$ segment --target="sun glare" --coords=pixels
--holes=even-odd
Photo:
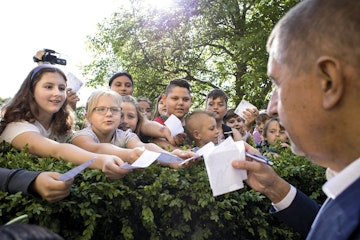
[[[171,0],[144,0],[145,4],[149,5],[151,8],[164,9],[170,8],[173,4],[173,1]]]

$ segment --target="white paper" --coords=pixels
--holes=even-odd
[[[234,160],[245,159],[245,149],[244,144],[241,140],[236,144],[230,136],[226,139],[208,154],[204,154],[204,158],[207,171],[211,188],[214,196],[220,195],[240,189],[244,187],[243,180],[247,179],[247,175],[245,170],[236,169],[231,166],[231,162]]]
[[[194,160],[201,157],[200,155],[195,155],[191,157],[186,159],[179,164],[180,165],[182,165],[192,160]]]
[[[72,178],[73,178],[82,171],[90,165],[96,160],[96,157],[94,157],[86,162],[74,168],[59,176],[58,180],[61,181],[66,181]]]
[[[154,152],[147,150],[145,150],[135,162],[130,165],[132,169],[133,168],[146,168],[149,166],[159,157],[160,153]],[[126,167],[126,165],[122,168],[126,168],[129,169],[129,167]]]
[[[180,120],[176,116],[172,114],[165,122],[165,124],[170,130],[172,138],[173,137],[179,134],[184,132],[184,129]]]
[[[210,154],[215,148],[215,144],[211,141],[196,151],[196,153],[200,155],[201,156]]]
[[[83,82],[73,74],[70,72],[68,72],[67,77],[67,87],[72,89],[73,92],[78,92],[82,86],[83,84]]]
[[[157,157],[158,162],[165,163],[182,163],[184,160],[181,158],[175,155],[168,153],[163,152],[159,154],[158,159]]]
[[[257,107],[255,106],[249,102],[245,100],[242,100],[237,107],[234,112],[239,116],[244,119],[244,117],[243,112],[247,110],[245,109],[252,109]]]

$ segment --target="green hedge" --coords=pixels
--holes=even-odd
[[[182,169],[176,170],[163,167],[154,164],[145,170],[135,171],[127,175],[122,180],[108,180],[100,171],[87,169],[76,177],[69,197],[57,203],[48,203],[44,200],[31,198],[20,193],[12,194],[0,192],[0,210],[1,220],[0,224],[4,224],[14,218],[25,214],[29,215],[28,222],[44,226],[60,234],[66,239],[198,239],[300,239],[299,235],[278,221],[269,214],[269,200],[249,187],[217,197],[212,196],[204,163],[200,161]],[[304,158],[295,156],[287,149],[275,161],[275,170],[286,179],[315,199],[321,201],[325,198],[321,191],[321,186],[324,181],[324,170],[310,163]],[[13,149],[6,143],[1,143],[0,166],[10,168],[25,168],[31,170],[42,170],[64,172],[73,167],[71,164],[50,158],[36,158],[24,151],[17,151]]]

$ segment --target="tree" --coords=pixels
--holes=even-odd
[[[1,107],[6,103],[12,99],[10,98],[1,98],[0,96],[0,107]]]
[[[243,98],[248,100],[260,108],[266,107],[267,97],[272,88],[272,84],[266,75],[267,55],[265,47],[267,38],[273,26],[286,11],[298,2],[297,0],[275,0],[271,1],[255,0],[175,0],[172,9],[163,10],[144,8],[144,2],[140,0],[132,0],[130,9],[121,8],[108,19],[99,26],[97,34],[88,38],[89,47],[97,60],[84,67],[84,72],[90,80],[88,85],[95,86],[103,84],[114,73],[120,69],[127,71],[133,75],[135,80],[135,92],[137,96],[144,95],[153,100],[162,91],[170,80],[174,78],[185,78],[191,82],[193,94],[195,98],[194,108],[202,107],[207,92],[214,88],[222,88],[230,97],[230,107],[235,107]]]

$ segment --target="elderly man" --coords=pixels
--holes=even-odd
[[[360,112],[360,0],[306,0],[301,2],[292,9],[277,23],[268,40],[269,59],[268,64],[268,74],[276,86],[276,90],[273,95],[268,107],[269,114],[278,115],[290,138],[293,152],[307,157],[311,161],[327,169],[327,183],[322,187],[328,198],[321,208],[317,204],[277,175],[269,166],[250,160],[233,162],[233,167],[248,170],[248,184],[254,189],[266,195],[273,203],[271,210],[273,214],[288,223],[310,239],[360,239],[360,130],[359,126]],[[247,146],[247,151],[257,153],[252,147]]]

